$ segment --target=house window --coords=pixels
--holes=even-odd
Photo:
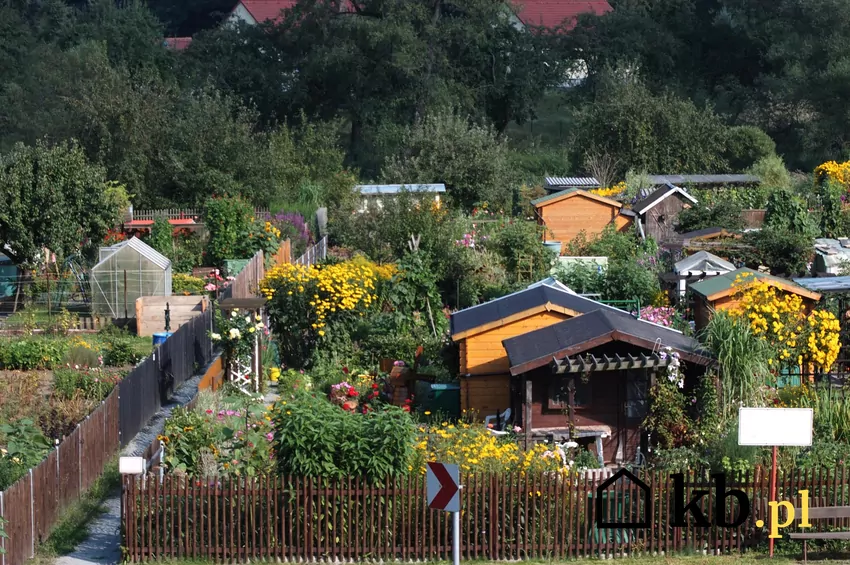
[[[555,377],[550,384],[548,399],[548,408],[552,410],[561,410],[569,408],[569,389],[570,381],[574,382],[575,389],[574,404],[575,408],[580,408],[588,406],[591,401],[591,386],[590,382],[582,382],[581,377]]]
[[[642,370],[630,371],[627,373],[626,388],[626,399],[625,410],[627,418],[642,419],[646,417],[648,412],[648,379],[646,371]]]

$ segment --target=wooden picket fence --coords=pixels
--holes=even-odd
[[[451,558],[451,515],[427,508],[424,477],[416,473],[378,485],[357,479],[327,480],[294,477],[199,479],[182,476],[124,477],[122,520],[128,559],[137,562],[182,558],[237,562],[260,559],[296,561],[426,560]],[[525,475],[465,476],[461,497],[461,551],[463,559],[510,560],[533,558],[559,559],[589,556],[608,557],[681,552],[733,553],[766,541],[766,528],[755,526],[757,520],[767,520],[768,473],[759,468],[735,480],[727,479],[726,490],[736,488],[746,492],[752,510],[744,524],[734,528],[686,526],[675,526],[675,488],[670,473],[645,472],[638,475],[651,489],[647,496],[636,484],[622,477],[599,494],[596,489],[603,483],[591,476]],[[779,477],[778,499],[797,503],[799,490],[809,489],[811,507],[847,504],[850,491],[845,469],[810,474],[797,472]],[[715,484],[690,472],[685,475],[683,507],[697,489],[711,490],[699,504],[706,517],[715,524]],[[619,523],[649,520],[649,528],[597,528],[597,497],[606,521]],[[740,509],[735,497],[727,497],[726,519],[730,522]],[[818,524],[815,529],[839,526],[846,519]]]
[[[0,538],[0,565],[22,565],[35,555],[36,546],[47,538],[63,510],[82,496],[102,473],[108,462],[142,429],[161,406],[166,389],[175,388],[194,375],[196,366],[202,366],[211,361],[215,353],[209,335],[214,320],[212,310],[207,310],[182,326],[146,359],[129,373],[97,408],[38,465],[0,494],[0,518],[6,520],[7,538]]]
[[[34,556],[37,545],[46,539],[59,517],[60,513],[85,492],[101,474],[106,464],[115,454],[119,447],[119,390],[117,386],[101,405],[81,423],[43,461],[5,491],[0,491],[0,516],[7,521],[6,528],[8,537],[0,539],[0,548],[6,549],[1,561],[6,565],[21,565]]]

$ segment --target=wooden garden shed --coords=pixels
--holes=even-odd
[[[675,231],[679,213],[696,204],[697,200],[683,189],[670,183],[666,183],[652,192],[632,206],[632,210],[635,214],[638,232],[641,237],[651,237],[658,242],[662,242],[673,239],[677,239],[678,235]]]
[[[632,218],[623,214],[623,204],[615,200],[603,197],[581,189],[574,188],[560,191],[537,199],[531,202],[535,209],[538,223],[546,227],[548,232],[544,236],[544,241],[561,241],[561,251],[565,250],[567,244],[583,230],[589,238],[597,235],[610,225],[614,225],[618,231],[624,231],[632,227]]]
[[[524,334],[601,308],[619,312],[619,310],[590,299],[582,297],[550,279],[535,284],[528,288],[482,304],[452,313],[450,322],[452,339],[459,344],[459,371],[461,387],[460,398],[462,409],[476,413],[481,418],[502,413],[511,406],[511,393],[510,364],[502,342],[506,339]]]
[[[622,464],[639,462],[638,452],[647,453],[648,439],[642,427],[649,405],[648,392],[655,378],[667,378],[670,365],[678,363],[680,372],[688,379],[701,375],[712,360],[697,341],[677,331],[636,318],[627,313],[610,309],[598,309],[585,315],[505,340],[503,344],[509,358],[512,387],[512,404],[521,416],[521,423],[527,443],[548,439],[558,441],[571,439],[593,445],[600,462]]]
[[[724,310],[736,307],[739,301],[735,295],[737,291],[735,280],[740,276],[743,280],[754,279],[765,281],[782,292],[795,294],[801,297],[808,313],[813,309],[822,296],[791,281],[749,269],[741,268],[691,284],[689,288],[693,299],[694,318],[697,329],[702,329],[707,325],[714,310]]]

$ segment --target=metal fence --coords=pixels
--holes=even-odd
[[[145,425],[148,420],[159,410],[172,391],[196,373],[198,369],[212,360],[214,349],[209,335],[214,323],[214,311],[209,309],[182,326],[161,345],[154,349],[153,354],[137,367],[119,384],[120,398],[120,429],[121,447],[125,446]]]
[[[293,262],[296,264],[307,266],[321,262],[327,258],[328,241],[326,236],[321,239],[321,240],[311,247],[300,257]]]
[[[179,558],[242,562],[264,559],[268,561],[427,561],[448,559],[451,554],[451,515],[427,508],[424,477],[416,473],[377,484],[351,477],[340,480],[288,477],[199,479],[185,476],[125,477],[122,521],[128,557],[133,562]],[[739,488],[747,497],[750,514],[740,526],[723,527],[716,524],[734,522],[742,506],[735,496],[725,496],[725,506],[718,506],[716,484],[690,471],[683,474],[681,492],[669,472],[649,471],[638,473],[646,489],[626,476],[613,476],[602,482],[592,475],[520,474],[465,476],[461,493],[461,556],[465,559],[503,560],[625,556],[682,552],[731,553],[766,542],[768,514],[769,483],[767,470],[759,468],[735,477],[727,476],[723,493]],[[799,508],[801,490],[808,490],[810,507],[847,505],[849,499],[848,478],[843,468],[828,471],[780,473],[776,499],[790,501]],[[695,505],[713,525],[700,527],[691,518],[682,526],[676,519],[677,497],[689,501],[697,490],[708,491]],[[812,530],[822,531],[841,525],[840,520],[820,520]],[[725,508],[725,516],[717,516],[717,508]]]

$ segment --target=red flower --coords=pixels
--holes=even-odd
[[[403,410],[406,412],[410,412],[411,409],[409,405],[405,405],[404,407],[403,405]]]
[[[211,414],[214,412],[210,409],[207,409],[206,412],[207,414]]]
[[[349,397],[354,397],[358,396],[358,393],[356,389],[352,387],[350,389],[349,387],[348,393],[347,393]]]
[[[377,390],[379,387],[377,383],[373,383],[372,386],[373,389]]]
[[[348,367],[343,367],[342,371],[346,374],[349,374],[349,370]]]

